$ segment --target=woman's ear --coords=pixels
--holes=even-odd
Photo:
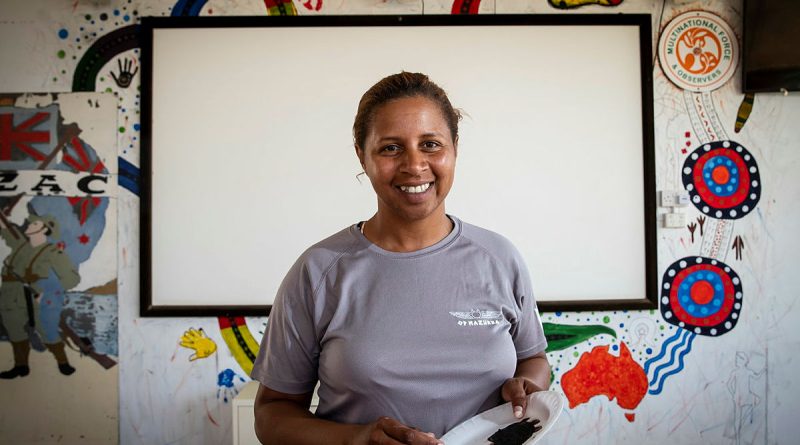
[[[454,141],[454,150],[456,157],[458,154],[458,137],[457,135]]]

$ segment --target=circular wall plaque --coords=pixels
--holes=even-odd
[[[674,84],[683,89],[700,92],[716,90],[732,77],[736,70],[739,56],[739,49],[737,37],[727,23],[716,15],[703,11],[692,11],[677,16],[665,27],[659,39],[658,50],[660,64],[665,74]]]

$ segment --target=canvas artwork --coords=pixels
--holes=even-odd
[[[113,96],[101,93],[67,93],[63,94],[0,94],[0,236],[0,256],[3,260],[0,301],[0,391],[11,396],[0,407],[0,430],[17,430],[45,436],[47,428],[36,431],[24,428],[33,421],[25,417],[24,406],[34,388],[49,385],[65,386],[82,393],[97,391],[102,383],[103,397],[116,401],[118,349],[117,332],[117,235],[116,188],[117,180],[116,131],[117,109]],[[69,409],[55,413],[61,403],[68,406],[73,391],[54,391],[53,407],[38,411],[46,418],[50,413],[70,417]],[[33,440],[37,437],[18,437]]]

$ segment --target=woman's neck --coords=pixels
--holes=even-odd
[[[385,250],[395,252],[413,252],[434,245],[446,237],[452,231],[454,224],[443,211],[441,213],[435,214],[421,220],[409,221],[398,221],[393,218],[384,216],[379,212],[363,223],[362,230],[368,240]]]

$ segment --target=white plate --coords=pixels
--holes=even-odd
[[[498,430],[521,420],[514,417],[510,402],[481,413],[463,422],[440,438],[447,445],[491,445],[487,438]],[[554,423],[563,409],[563,398],[560,393],[553,391],[542,391],[533,393],[528,396],[528,406],[524,417],[532,419],[539,419],[542,428],[523,444],[527,445],[534,444],[547,432]]]

